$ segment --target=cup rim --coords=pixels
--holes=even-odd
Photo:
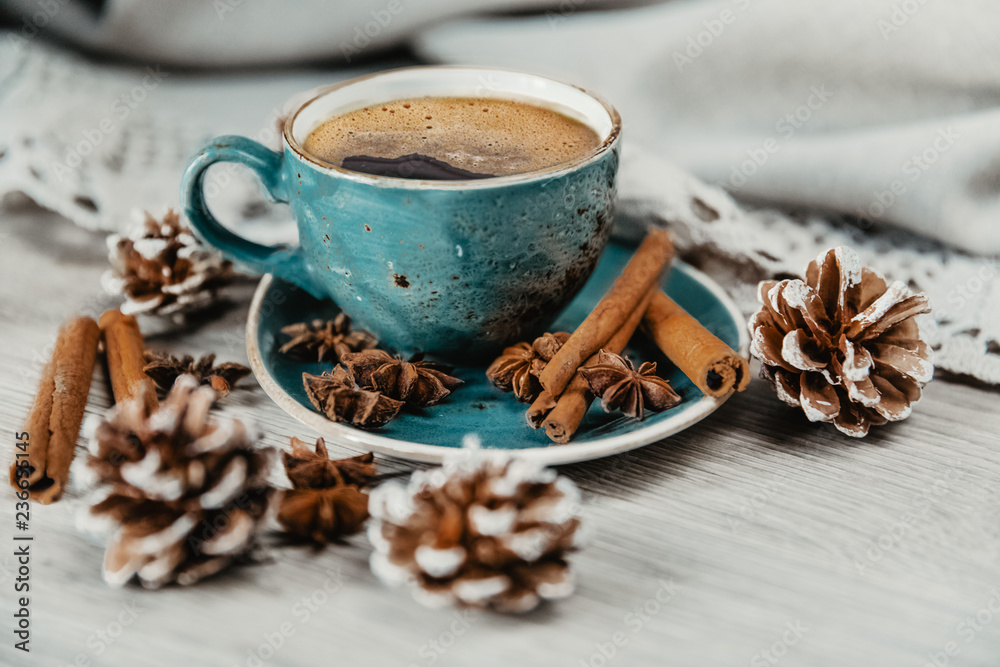
[[[618,110],[600,95],[588,89],[547,76],[506,68],[453,65],[438,65],[395,68],[376,72],[320,88],[312,97],[301,104],[285,118],[282,128],[283,142],[299,159],[308,163],[314,168],[352,181],[384,187],[417,190],[428,189],[451,190],[485,189],[526,183],[558,177],[575,171],[598,160],[617,145],[620,137],[622,124]],[[414,71],[418,70],[463,70],[487,73],[496,72],[519,74],[546,80],[581,91],[599,103],[608,114],[611,122],[611,129],[599,146],[583,156],[539,170],[482,179],[438,180],[413,179],[369,174],[346,169],[321,160],[307,153],[299,142],[294,138],[292,130],[299,114],[309,105],[339,89],[370,79],[404,71]]]

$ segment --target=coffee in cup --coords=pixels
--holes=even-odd
[[[311,132],[304,143],[305,150],[325,162],[348,169],[376,175],[433,180],[477,179],[532,172],[580,159],[594,152],[602,142],[596,132],[585,124],[556,111],[536,104],[506,99],[469,97],[419,97],[366,106],[328,119]]]

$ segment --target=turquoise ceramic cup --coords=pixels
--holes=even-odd
[[[182,181],[181,200],[196,234],[229,258],[255,272],[270,273],[306,289],[315,296],[332,298],[359,326],[374,333],[382,343],[405,354],[424,352],[438,357],[467,360],[492,354],[505,344],[539,334],[575,296],[595,267],[611,231],[619,153],[620,118],[612,106],[588,91],[541,76],[496,69],[461,67],[420,67],[383,72],[326,88],[291,114],[283,126],[283,150],[277,153],[245,137],[225,136],[214,139],[191,162]],[[581,158],[540,171],[478,180],[433,181],[377,176],[347,170],[307,154],[302,147],[310,132],[329,117],[376,103],[421,96],[462,96],[510,99],[546,106],[587,124],[602,138],[598,148]],[[208,211],[202,183],[207,169],[216,162],[237,162],[252,169],[270,200],[289,204],[299,232],[299,246],[263,246],[225,229]]]

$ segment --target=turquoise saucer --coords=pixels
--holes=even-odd
[[[283,326],[316,318],[330,319],[338,312],[335,303],[317,300],[292,284],[266,274],[258,286],[248,315],[247,346],[252,369],[264,390],[280,407],[331,442],[412,460],[436,462],[462,444],[463,435],[476,433],[486,449],[514,450],[548,464],[562,464],[598,458],[640,447],[678,432],[708,416],[726,400],[706,397],[641,334],[637,334],[626,352],[635,362],[656,361],[659,374],[667,379],[683,400],[677,407],[662,413],[649,415],[641,422],[605,413],[597,400],[591,407],[573,441],[565,445],[553,445],[543,431],[530,428],[525,419],[526,405],[493,387],[485,377],[485,366],[457,367],[452,374],[466,381],[444,403],[417,412],[405,412],[381,429],[365,430],[330,421],[314,409],[303,391],[302,372],[318,373],[331,368],[331,364],[304,363],[277,351],[287,338],[279,332]],[[663,285],[672,298],[730,346],[747,355],[748,342],[743,316],[718,285],[694,268],[675,261]],[[574,330],[615,280],[631,255],[632,248],[610,244],[588,283],[549,330]]]

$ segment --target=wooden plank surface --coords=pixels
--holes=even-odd
[[[938,380],[930,385],[911,419],[855,442],[829,427],[814,425],[776,400],[764,382],[756,380],[714,416],[669,440],[617,457],[561,468],[582,487],[592,543],[572,561],[580,583],[576,596],[519,618],[422,609],[404,592],[384,588],[369,571],[366,537],[318,552],[267,536],[270,560],[229,572],[191,588],[111,589],[100,581],[102,547],[76,531],[73,517],[83,502],[76,490],[56,506],[32,508],[31,655],[12,650],[14,495],[1,504],[2,665],[480,665],[538,665],[847,666],[1000,666],[1000,392]],[[72,312],[98,313],[114,302],[100,293],[98,278],[106,266],[104,239],[29,206],[0,209],[0,423],[8,457],[58,326]],[[251,283],[240,287],[220,318],[181,331],[152,333],[149,346],[188,353],[217,352],[221,360],[246,361],[242,336]],[[251,380],[222,404],[222,412],[257,421],[266,443],[281,447],[290,435],[312,435],[276,407]],[[99,372],[94,381],[87,415],[100,415],[110,404],[109,390]],[[408,470],[411,464],[384,459],[385,470]]]

